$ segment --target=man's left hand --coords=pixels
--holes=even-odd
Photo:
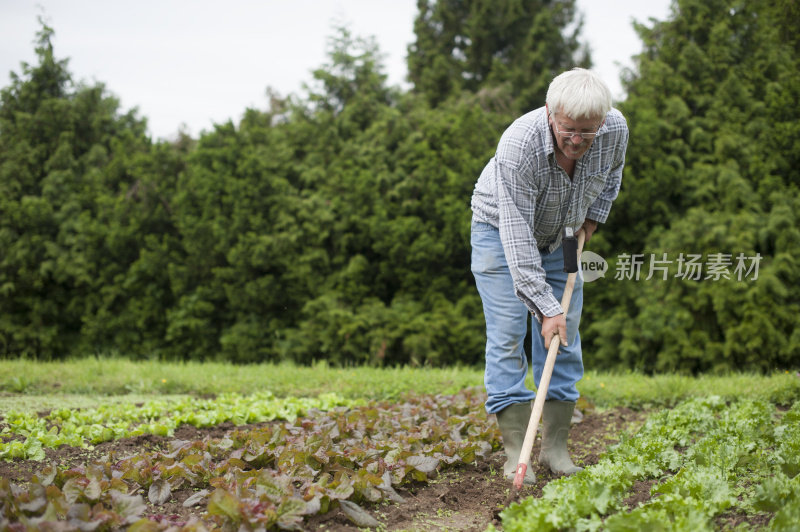
[[[585,233],[585,242],[587,243],[590,241],[591,237],[596,230],[598,226],[598,222],[590,219],[585,219],[584,223],[583,223],[582,227]]]

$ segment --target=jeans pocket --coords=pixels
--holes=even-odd
[[[471,237],[471,245],[472,249],[471,258],[471,269],[473,273],[489,273],[508,269],[503,248],[498,229],[490,224],[483,222],[477,222],[473,221]]]

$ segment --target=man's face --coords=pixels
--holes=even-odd
[[[573,119],[562,113],[558,112],[549,113],[549,122],[559,151],[570,160],[577,160],[587,152],[591,145],[597,132],[604,122],[604,118]]]

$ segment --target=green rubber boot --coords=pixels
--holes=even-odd
[[[538,461],[547,467],[554,473],[570,475],[584,469],[575,465],[569,456],[566,444],[575,405],[575,402],[555,401],[546,401],[543,408],[542,419],[542,441],[541,450]]]
[[[519,459],[531,413],[531,402],[513,404],[496,414],[497,419],[501,432],[505,451],[507,459],[503,467],[504,477],[509,480],[514,480]],[[529,485],[535,484],[536,478],[529,461],[523,483]]]

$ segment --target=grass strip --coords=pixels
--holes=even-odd
[[[224,363],[133,361],[119,358],[87,358],[58,362],[41,362],[26,360],[0,360],[0,402],[0,413],[17,408],[10,401],[20,402],[20,396],[76,395],[110,397],[122,395],[186,395],[205,396],[232,393],[247,395],[267,389],[277,397],[303,396],[308,397],[334,392],[346,398],[373,400],[396,399],[409,392],[454,394],[462,389],[483,385],[483,369],[464,367],[442,368],[380,368],[360,367],[344,368],[330,367],[325,362],[310,366],[283,364],[235,365]],[[687,398],[714,395],[730,401],[742,396],[788,406],[800,398],[800,378],[797,373],[784,371],[766,375],[739,373],[724,375],[683,376],[679,375],[645,375],[634,372],[610,372],[588,371],[578,386],[582,395],[599,407],[627,406],[633,408],[650,408],[674,405]],[[533,388],[532,378],[528,378],[528,386]]]
[[[299,366],[292,364],[237,365],[213,362],[181,362],[133,361],[116,358],[108,359],[86,358],[61,362],[42,362],[26,360],[0,360],[0,389],[8,393],[29,395],[70,394],[122,395],[127,394],[189,394],[203,396],[230,393],[250,394],[267,389],[277,397],[300,396],[309,397],[332,392],[351,399],[397,399],[406,392],[451,394],[483,383],[483,371],[473,368],[371,368],[367,367],[347,368],[333,368],[322,362],[312,366]]]

